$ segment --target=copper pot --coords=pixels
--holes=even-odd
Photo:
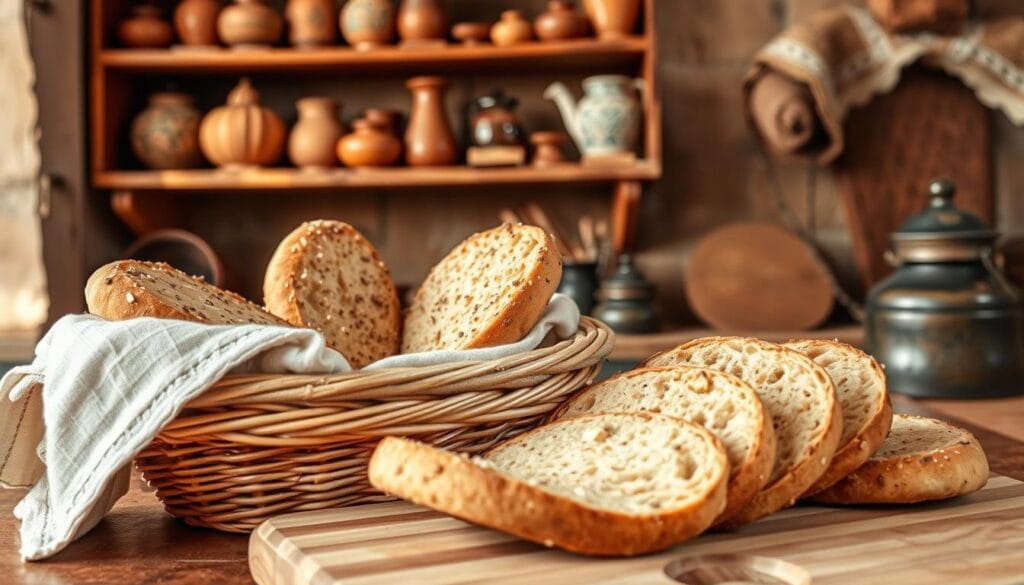
[[[956,187],[949,181],[935,181],[930,186],[932,197],[929,209],[912,217],[892,238],[892,257],[897,270],[870,292],[867,305],[866,347],[884,364],[892,391],[921,397],[938,398],[982,398],[1024,394],[1024,319],[1020,293],[1010,284],[992,261],[992,249],[999,235],[977,217],[959,209],[952,203]]]

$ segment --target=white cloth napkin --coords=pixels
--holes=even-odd
[[[349,372],[351,368],[342,355],[326,346],[323,337],[313,330],[261,325],[213,326],[181,321],[146,318],[123,321],[107,321],[91,315],[71,315],[58,320],[37,346],[34,363],[12,369],[0,381],[0,483],[7,487],[32,487],[14,511],[21,522],[21,553],[24,560],[43,559],[56,553],[97,524],[127,489],[131,459],[190,401],[227,373],[248,372],[317,374]],[[395,368],[493,359],[535,349],[552,333],[561,340],[570,336],[579,328],[579,310],[570,298],[555,294],[540,322],[521,341],[507,345],[463,351],[443,351],[393,356],[369,365],[365,369]]]

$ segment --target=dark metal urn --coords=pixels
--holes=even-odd
[[[943,179],[930,184],[931,206],[913,217],[892,236],[892,251],[897,270],[869,293],[867,305],[866,346],[884,365],[892,391],[915,396],[935,398],[984,398],[1024,394],[1024,326],[1020,293],[1005,279],[993,262],[993,247],[999,235],[976,216],[954,206],[955,184]]]

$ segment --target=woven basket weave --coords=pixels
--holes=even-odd
[[[237,375],[224,378],[187,406],[135,460],[169,513],[188,523],[231,532],[249,532],[272,515],[384,500],[385,496],[370,486],[366,477],[366,464],[378,439],[388,435],[409,436],[468,453],[480,452],[536,425],[571,394],[591,382],[614,345],[614,334],[601,322],[583,316],[576,336],[551,346],[497,360],[319,376],[293,375]]]

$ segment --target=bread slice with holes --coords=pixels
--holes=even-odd
[[[834,456],[842,431],[842,415],[833,382],[826,371],[809,358],[795,351],[753,338],[733,337],[712,337],[695,340],[654,356],[645,362],[643,366],[691,365],[724,371],[742,379],[754,389],[771,417],[777,440],[777,457],[767,485],[744,507],[718,524],[724,527],[733,527],[754,521],[789,506],[824,474]]]
[[[842,413],[842,433],[837,451],[825,473],[808,489],[805,495],[816,493],[832,485],[859,467],[879,448],[889,431],[892,420],[892,411],[888,393],[887,380],[883,370],[875,359],[858,349],[838,341],[820,340],[795,340],[782,345],[808,356],[827,371],[835,386]]]
[[[511,343],[522,339],[540,319],[557,287],[561,276],[561,257],[551,236],[538,227],[506,224],[499,227],[473,235],[461,243],[433,268],[417,292],[406,316],[402,349],[404,353],[449,349],[466,349]]]
[[[141,317],[149,317],[184,320],[219,325],[255,323],[259,324],[282,325],[286,323],[235,293],[223,290],[206,282],[201,278],[190,276],[164,263],[122,260],[103,265],[91,275],[85,287],[85,295],[89,312],[110,320],[122,320]]]
[[[891,430],[879,450],[860,467],[832,486],[812,496],[812,501],[834,504],[906,504],[951,498],[979,490],[986,484],[989,476],[989,465],[982,447],[970,432],[936,419],[902,414],[893,417]]]
[[[670,416],[704,426],[721,441],[726,451],[730,468],[726,505],[719,518],[727,518],[746,505],[767,482],[775,462],[776,443],[771,421],[755,391],[742,380],[724,372],[688,366],[643,368],[621,373],[588,388],[561,406],[551,418],[557,420],[597,413],[628,412],[651,412]]]
[[[401,313],[399,297],[389,271],[372,244],[351,225],[340,221],[319,220],[303,223],[280,242],[267,268],[264,281],[264,301],[269,311],[296,326],[315,329],[324,335],[327,345],[341,352],[353,367],[360,368],[382,358],[399,353],[401,337]]]
[[[468,521],[500,530],[539,544],[585,554],[605,556],[630,556],[664,549],[695,536],[707,528],[725,505],[728,464],[722,444],[706,429],[669,417],[647,413],[590,415],[548,424],[500,444],[483,458],[458,455],[409,440],[388,437],[379,444],[369,463],[370,482],[381,490]]]

